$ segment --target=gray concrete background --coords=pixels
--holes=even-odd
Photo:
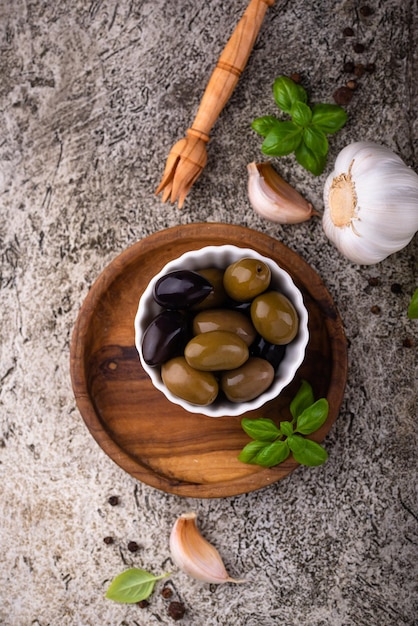
[[[275,76],[300,72],[312,102],[332,101],[332,93],[350,77],[343,72],[343,62],[376,63],[376,72],[364,74],[350,104],[348,125],[332,139],[327,171],[317,179],[303,171],[290,156],[274,162],[279,172],[321,210],[323,183],[339,150],[352,141],[371,138],[397,151],[408,165],[417,168],[417,56],[418,8],[416,0],[370,0],[373,16],[361,17],[361,0],[279,1],[269,11],[245,73],[212,133],[207,167],[180,212],[153,195],[170,148],[189,126],[217,57],[246,5],[245,1],[139,0],[0,0],[0,214],[0,286],[2,317],[0,329],[0,546],[0,625],[5,626],[149,626],[172,623],[159,584],[147,609],[116,604],[103,597],[111,578],[130,565],[159,573],[169,569],[168,535],[178,514],[195,508],[203,534],[218,547],[231,574],[250,578],[249,585],[209,587],[175,570],[170,580],[187,611],[182,623],[195,626],[400,626],[418,624],[417,579],[417,322],[407,320],[406,308],[417,283],[418,242],[416,237],[407,248],[373,267],[352,265],[325,239],[319,219],[295,226],[272,225],[254,214],[247,200],[246,164],[261,159],[260,140],[249,127],[253,117],[276,112],[270,89]],[[75,405],[69,374],[69,344],[74,322],[90,286],[109,263],[128,246],[162,228],[201,221],[244,224],[279,239],[302,256],[320,274],[340,309],[349,342],[349,373],[344,401],[338,418],[325,443],[331,458],[317,469],[301,468],[270,488],[223,500],[196,500],[167,495],[135,481],[108,458],[91,437]],[[363,55],[352,52],[354,41],[366,45]],[[129,540],[141,545],[135,554],[126,549]],[[352,39],[341,34],[348,25],[356,32]],[[119,506],[108,505],[111,495],[119,496]],[[104,543],[106,535],[115,538],[112,546]]]

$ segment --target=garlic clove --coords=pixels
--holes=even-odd
[[[299,192],[283,179],[274,169],[269,162],[259,163],[252,162],[247,167],[249,177],[248,180],[248,194],[249,200],[254,210],[263,217],[277,223],[286,224],[294,224],[309,220],[314,215],[319,215],[313,208],[311,204],[304,199]]]
[[[196,523],[196,513],[190,512],[181,515],[176,521],[173,527],[170,537],[170,550],[173,560],[180,569],[194,578],[205,582],[218,584],[227,582],[240,583],[247,582],[243,580],[232,579],[227,572],[218,551],[201,534]]]

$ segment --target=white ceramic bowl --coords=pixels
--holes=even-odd
[[[234,416],[256,409],[279,395],[283,388],[291,382],[304,359],[306,347],[309,339],[308,326],[308,314],[303,302],[302,295],[287,272],[280,268],[277,263],[251,249],[228,245],[210,246],[188,252],[166,264],[162,270],[152,278],[140,299],[135,321],[135,343],[142,366],[156,388],[160,391],[173,403],[181,406],[189,412],[203,414],[211,417]],[[162,276],[174,270],[182,269],[197,270],[212,267],[224,269],[230,264],[245,257],[258,259],[267,263],[271,270],[271,287],[283,293],[293,304],[299,316],[299,328],[297,336],[291,343],[287,345],[285,355],[278,368],[272,385],[261,395],[250,401],[239,403],[234,403],[227,400],[217,400],[212,404],[204,406],[191,404],[172,394],[166,387],[162,381],[159,367],[150,367],[143,359],[141,346],[143,334],[154,317],[161,311],[161,307],[156,303],[153,297],[153,290],[156,283]]]

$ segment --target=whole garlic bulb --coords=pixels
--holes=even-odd
[[[325,233],[343,255],[355,263],[367,265],[376,263],[405,247],[411,240],[418,229],[418,175],[402,161],[402,159],[386,147],[372,142],[355,142],[345,147],[339,154],[335,162],[334,170],[327,179],[324,190],[324,199],[325,209],[322,223]]]

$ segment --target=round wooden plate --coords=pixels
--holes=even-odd
[[[90,290],[80,310],[73,333],[71,347],[71,379],[78,408],[93,437],[109,457],[135,478],[157,489],[182,496],[204,498],[232,496],[262,488],[286,476],[299,465],[291,458],[274,468],[268,469],[241,463],[236,457],[249,439],[240,426],[242,416],[213,418],[191,413],[171,403],[155,388],[141,367],[134,341],[134,321],[139,299],[149,280],[169,261],[187,251],[209,245],[231,244],[251,248],[272,259],[288,271],[303,294],[309,317],[310,338],[305,359],[294,380],[279,396],[260,409],[247,414],[248,417],[268,417],[277,421],[290,419],[289,404],[303,378],[311,383],[316,398],[327,397],[330,408],[327,422],[311,437],[320,443],[329,431],[337,416],[343,397],[347,373],[347,345],[341,319],[330,295],[316,272],[294,252],[278,241],[259,232],[235,225],[201,223],[174,227],[154,234],[133,245],[117,257],[101,274]]]

